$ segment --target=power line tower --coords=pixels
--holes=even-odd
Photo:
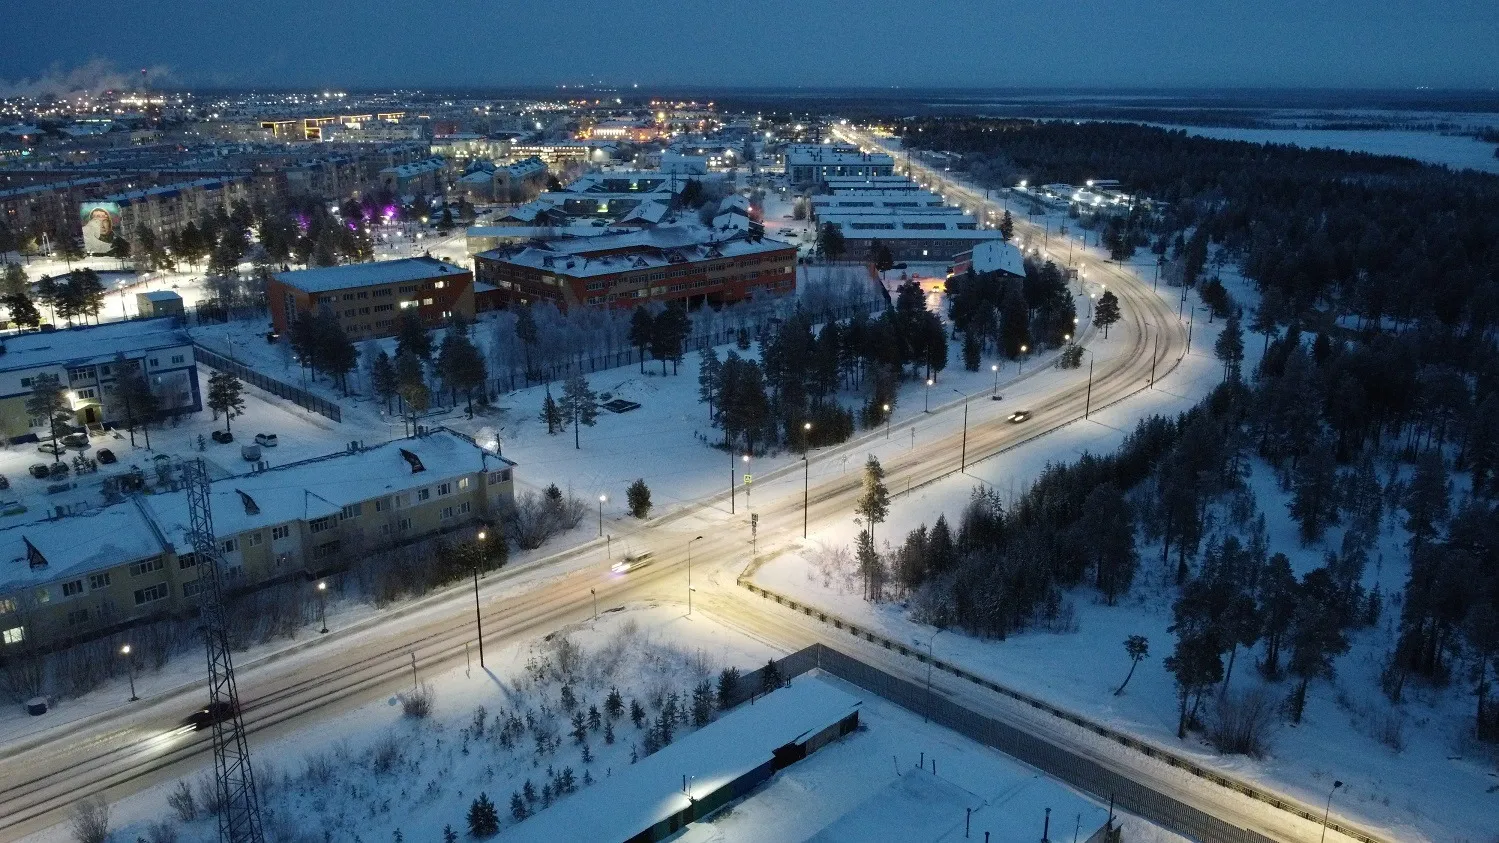
[[[213,745],[217,783],[222,809],[219,813],[219,838],[222,843],[264,843],[258,802],[232,665],[220,569],[220,553],[213,527],[210,500],[210,483],[203,459],[184,462],[184,479],[189,505],[190,535],[196,559],[205,580],[202,605],[203,628],[210,675],[209,696],[211,712],[227,711],[229,716],[213,719]]]

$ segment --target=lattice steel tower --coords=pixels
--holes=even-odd
[[[202,602],[202,618],[210,676],[209,695],[211,711],[218,712],[228,704],[229,717],[213,718],[213,745],[219,797],[224,808],[219,814],[219,839],[228,843],[264,843],[256,791],[239,703],[231,658],[221,576],[219,546],[214,533],[210,503],[210,483],[203,460],[199,458],[183,463],[184,481],[189,502],[190,535],[196,560],[206,579]]]

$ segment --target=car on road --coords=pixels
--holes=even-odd
[[[255,435],[254,440],[256,444],[265,447],[276,447],[278,443],[277,435],[273,433],[261,433]]]
[[[624,574],[645,566],[652,561],[654,555],[650,552],[627,555],[619,561],[610,566],[612,571],[617,574]]]
[[[1018,410],[1007,416],[1007,421],[1012,424],[1017,424],[1028,420],[1031,416],[1031,411],[1027,410]]]
[[[208,728],[233,716],[235,708],[228,702],[215,702],[207,705],[194,712],[182,721],[182,725],[197,730]]]
[[[63,454],[66,450],[66,447],[60,443],[49,442],[41,443],[38,447],[38,451],[45,454],[56,456]]]

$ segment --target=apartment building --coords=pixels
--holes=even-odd
[[[894,159],[886,153],[863,153],[853,146],[833,145],[796,144],[789,146],[785,152],[785,169],[790,183],[798,185],[813,185],[825,182],[829,177],[881,177],[893,175]]]
[[[190,222],[197,222],[207,213],[219,208],[227,209],[237,200],[249,201],[252,197],[252,179],[248,176],[221,176],[163,185],[104,196],[103,201],[116,203],[120,209],[120,236],[133,241],[142,225],[161,237],[181,230]]]
[[[463,436],[445,431],[336,454],[213,482],[210,499],[223,579],[230,588],[249,589],[281,581],[313,578],[342,570],[364,555],[495,521],[513,501],[514,463],[485,451]],[[0,660],[7,648],[25,645],[44,648],[161,617],[186,615],[195,610],[203,589],[202,571],[189,536],[189,509],[185,490],[136,497],[90,512],[0,529]]]
[[[398,195],[413,195],[419,193],[431,194],[441,192],[445,185],[444,172],[448,166],[445,159],[438,156],[385,168],[378,172],[381,186],[388,188]]]
[[[717,306],[763,295],[784,295],[795,291],[796,248],[789,244],[736,232],[726,236],[698,226],[662,226],[629,233],[547,241],[518,248],[496,250],[475,255],[476,280],[496,287],[507,305],[549,300],[562,309],[575,306],[632,307],[652,301],[685,301],[690,307],[702,304]]]
[[[437,325],[457,313],[472,319],[475,312],[472,272],[438,259],[424,256],[393,260],[272,273],[267,285],[268,300],[275,329],[285,334],[299,315],[328,311],[334,314],[349,337],[356,341],[395,334],[398,314],[413,308],[425,325]]]
[[[119,419],[120,411],[110,403],[110,389],[125,368],[142,371],[159,401],[160,411],[168,415],[196,412],[203,408],[191,339],[174,318],[158,318],[77,327],[66,330],[20,334],[5,339],[0,360],[0,435],[11,441],[28,441],[48,427],[47,419],[32,418],[25,407],[40,374],[53,374],[67,391],[77,425],[111,424]]]

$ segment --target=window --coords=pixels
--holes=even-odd
[[[332,518],[324,517],[309,522],[310,531],[315,534],[328,530],[333,528],[334,524]]]
[[[464,491],[470,489],[470,478],[466,477],[458,478],[457,486],[460,491]]]
[[[399,303],[399,309],[406,309],[412,308],[417,306],[417,302],[413,300],[404,300]]]
[[[382,498],[375,499],[374,504],[374,509],[376,513],[387,511],[390,507],[388,498]]]
[[[135,604],[138,606],[164,599],[169,596],[169,588],[168,584],[165,582],[134,591]]]
[[[354,317],[357,313],[357,308],[349,308],[344,311],[344,317]]]
[[[398,531],[408,531],[411,529],[412,523],[410,518],[403,518],[399,520],[397,527]]]
[[[94,388],[82,388],[75,391],[77,400],[84,400],[95,399],[97,396],[97,390]]]
[[[369,315],[371,312],[371,308],[368,306],[364,306],[357,309],[360,316],[361,315]]]
[[[184,598],[196,596],[202,592],[204,588],[204,580],[200,578],[183,584],[182,589]]]
[[[6,646],[21,643],[25,637],[24,627],[17,627],[6,629],[0,633],[0,638]]]
[[[403,285],[398,288],[399,293],[412,293],[416,292],[418,288],[417,285]]]
[[[420,303],[425,306],[430,306],[434,304],[434,299],[429,297],[430,298],[423,298]]]
[[[289,526],[277,526],[272,528],[272,537],[273,541],[277,541],[287,539],[289,536]]]
[[[221,552],[226,554],[236,552],[238,549],[238,543],[237,539],[231,538],[221,542]]]
[[[355,294],[351,292],[342,294],[342,299],[346,301],[351,301],[355,299]]]
[[[191,569],[197,565],[196,553],[186,553],[178,556],[179,569],[184,570]]]
[[[245,542],[246,546],[254,547],[262,545],[263,539],[263,533],[259,531],[245,535]]]
[[[451,482],[445,482],[438,485],[437,492],[439,496],[443,496],[451,494],[452,490],[452,486]]]
[[[14,612],[16,607],[13,599],[7,598],[0,598],[0,614]]]
[[[427,501],[430,497],[430,489],[424,488],[417,491],[417,501]]]
[[[62,583],[62,592],[64,597],[70,597],[79,595],[83,593],[84,589],[82,580],[77,580],[73,581]]]
[[[471,510],[471,506],[470,502],[466,501],[459,504],[458,510],[460,514],[468,514]]]
[[[88,621],[89,613],[87,609],[77,609],[69,612],[67,616],[67,623],[74,626],[86,623]]]
[[[441,514],[441,518],[445,520],[455,517],[455,508],[452,506],[442,507]]]
[[[93,370],[86,368],[81,368],[77,369],[68,369],[68,377],[70,382],[85,379],[93,379]]]
[[[393,309],[394,305],[390,304],[381,304],[373,306],[373,311],[377,313],[382,312],[387,312]]]
[[[394,504],[397,509],[408,507],[410,506],[410,493],[403,493],[394,496]]]
[[[509,468],[494,472],[490,472],[487,482],[492,485],[508,482],[511,478],[511,472]]]
[[[173,355],[170,361],[174,364],[181,364],[185,362],[185,355]]]
[[[31,388],[34,384],[34,378],[27,377],[21,379],[20,383],[23,388]]]
[[[357,293],[357,299],[363,300],[368,298],[368,291],[361,291]]]
[[[432,286],[436,289],[443,289],[446,285],[446,281],[436,281]]]
[[[129,569],[131,576],[138,576],[156,571],[162,570],[164,566],[163,560],[159,557],[132,564]]]
[[[158,358],[153,357],[148,360],[149,366],[154,367],[159,366],[159,362]]]
[[[342,507],[340,515],[340,519],[350,519],[362,516],[362,503],[356,503]]]
[[[338,541],[333,541],[325,544],[318,545],[313,548],[312,558],[315,560],[322,560],[333,556],[339,552],[341,543]]]

